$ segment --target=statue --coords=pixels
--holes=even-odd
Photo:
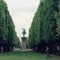
[[[22,32],[23,36],[24,37],[25,37],[26,31],[24,27]]]

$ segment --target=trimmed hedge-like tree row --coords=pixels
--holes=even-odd
[[[32,49],[33,47],[33,50],[43,52],[45,52],[46,46],[48,46],[51,54],[54,50],[55,53],[54,49],[57,48],[58,45],[59,47],[60,43],[59,41],[58,43],[59,39],[59,33],[60,35],[59,29],[60,31],[59,24],[60,26],[59,22],[60,18],[59,15],[60,17],[59,12],[60,12],[59,3],[60,1],[58,0],[41,0],[38,8],[34,16],[31,26],[29,30],[29,44]]]
[[[11,17],[8,10],[7,5],[4,0],[0,0],[0,51],[5,51],[3,52],[11,51],[14,45],[15,47],[18,43],[18,38],[15,31],[15,27]]]

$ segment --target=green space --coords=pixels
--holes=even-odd
[[[56,56],[51,56],[51,58],[47,58],[47,55],[45,54],[32,52],[10,52],[12,53],[8,52],[10,53],[0,53],[0,60],[60,60],[60,58]]]
[[[30,47],[33,51],[34,52],[24,51],[15,51],[18,47],[18,49],[22,48],[22,46],[18,36],[17,35],[16,31],[15,30],[15,26],[12,18],[8,10],[8,8],[6,2],[4,0],[0,0],[0,60],[60,60],[60,56],[57,55],[60,55],[60,0],[40,0],[40,3],[37,9],[37,10],[34,15],[33,20],[31,24],[31,27],[29,29],[29,36],[28,36],[26,41],[26,47],[30,49]],[[25,38],[25,29],[23,29],[22,35],[23,33],[23,38]],[[47,54],[51,53],[51,56],[50,54],[51,58],[50,56],[49,58],[45,52],[49,53]],[[24,45],[25,43],[23,43]]]

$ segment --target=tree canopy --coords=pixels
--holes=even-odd
[[[50,46],[50,47],[53,46],[54,43],[53,42],[55,42],[57,40],[57,37],[60,32],[59,31],[59,28],[58,28],[60,24],[59,24],[59,22],[58,22],[60,18],[58,17],[59,16],[59,3],[60,1],[59,0],[40,0],[40,3],[37,10],[36,13],[34,14],[34,17],[30,29],[29,29],[29,38],[30,40],[29,40],[30,45],[34,49],[37,47],[37,49],[41,48],[40,50],[42,49],[43,50],[46,47],[46,45]],[[42,45],[42,48],[41,48]],[[59,33],[58,32],[59,32]]]
[[[12,49],[14,45],[16,45],[18,41],[17,36],[15,29],[15,27],[13,21],[9,12],[8,9],[7,5],[4,0],[0,0],[0,40],[1,44],[0,42],[1,47],[0,45],[0,51],[2,46],[3,47],[3,51],[10,51],[10,49]]]

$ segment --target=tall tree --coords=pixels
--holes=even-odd
[[[36,45],[40,45],[41,43],[43,47],[42,48],[46,47],[44,45],[45,42],[46,44],[47,42],[48,46],[52,47],[50,46],[54,46],[52,45],[55,40],[56,40],[58,32],[57,34],[57,19],[56,15],[59,11],[59,5],[58,7],[59,0],[41,0],[38,8],[37,11],[34,16],[32,24],[30,30],[30,35],[31,33],[30,37],[31,38],[30,40],[32,41],[30,42],[34,41],[35,46]],[[35,30],[33,31],[31,32],[31,30]],[[34,38],[34,40],[31,40],[32,38],[33,39]],[[32,37],[33,35],[34,37]],[[44,43],[42,43],[43,41]]]
[[[2,46],[3,48],[4,53],[6,51],[11,51],[13,47],[13,45],[17,44],[13,42],[17,41],[16,42],[18,41],[16,32],[15,31],[15,27],[9,12],[7,6],[7,5],[4,0],[0,0],[0,51]]]

